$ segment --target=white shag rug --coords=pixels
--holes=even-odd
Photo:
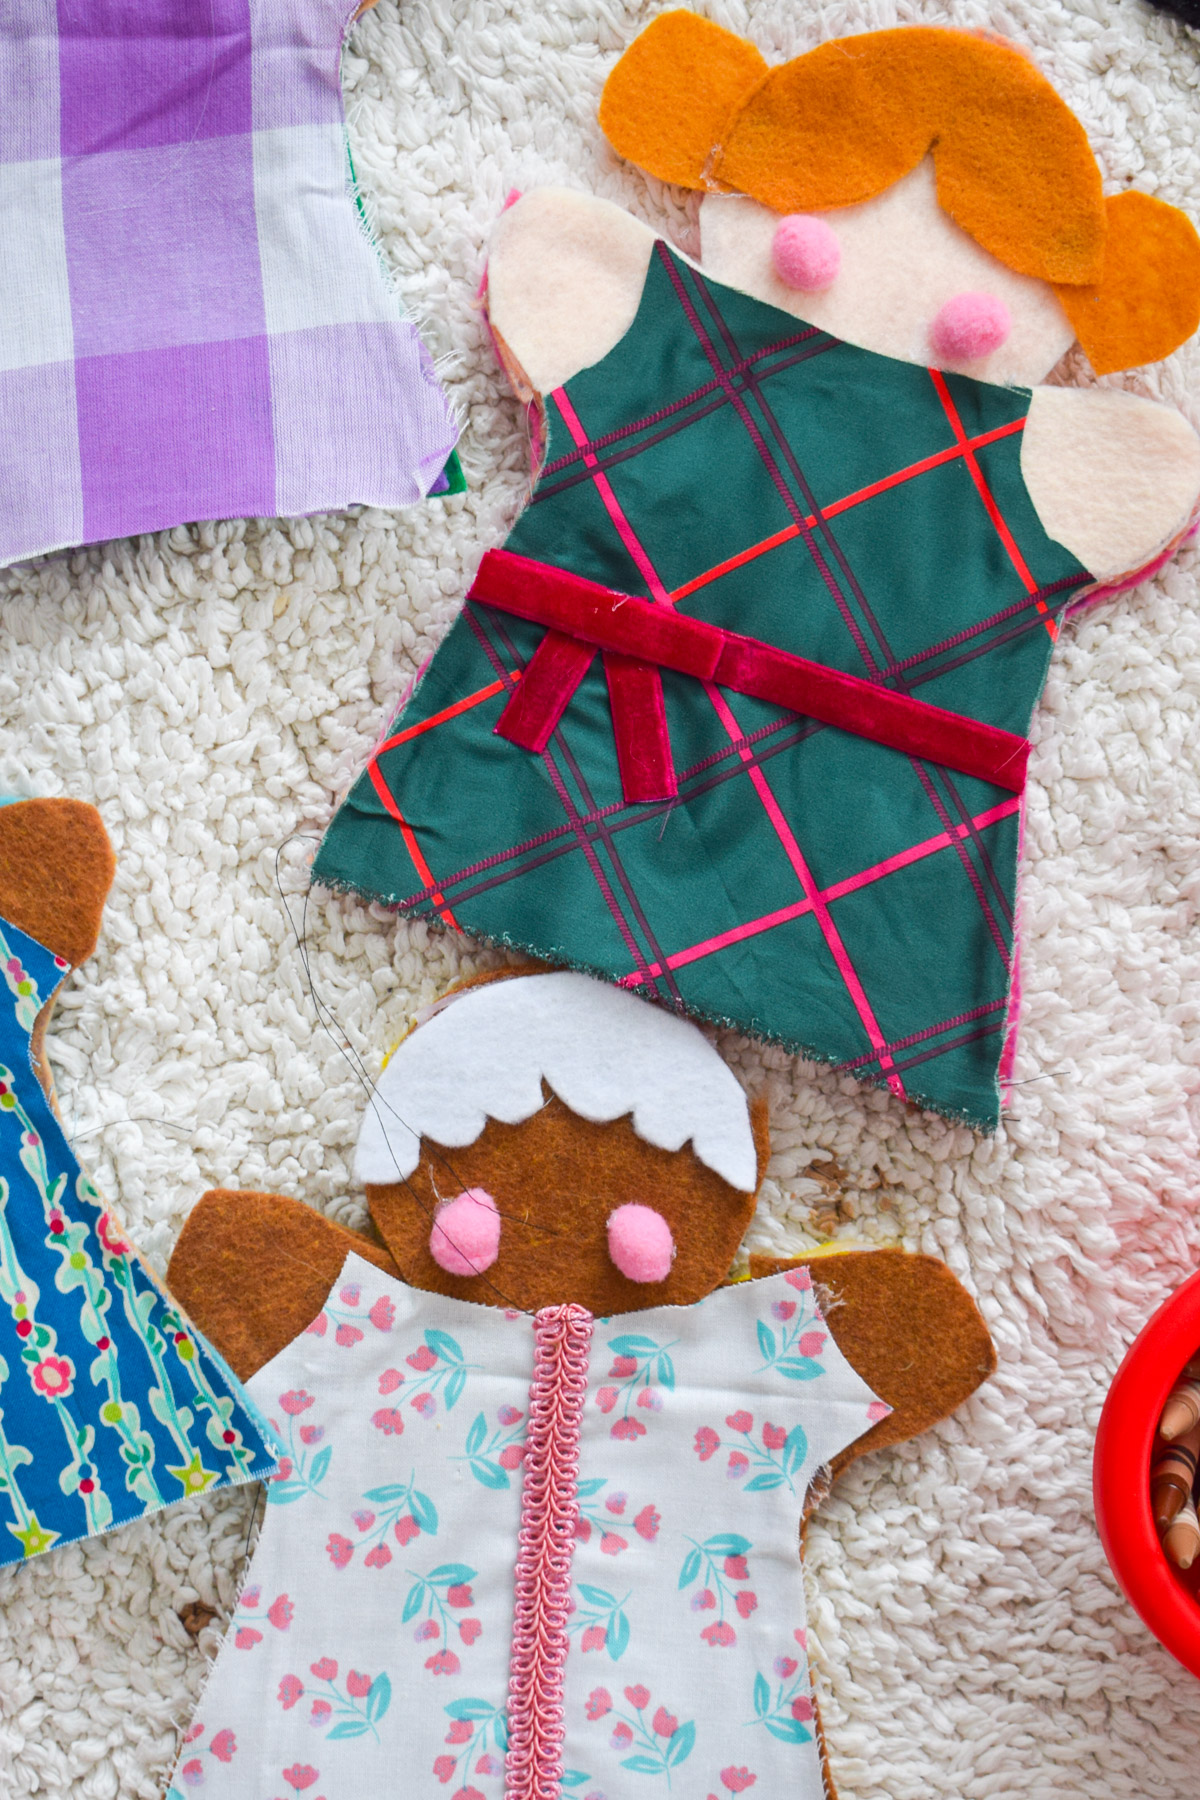
[[[728,1036],[723,1044],[745,1080],[769,1086],[776,1154],[758,1242],[801,1249],[831,1231],[940,1253],[978,1295],[1001,1353],[998,1377],[949,1426],[867,1461],[839,1487],[811,1534],[808,1562],[817,1680],[842,1800],[1193,1800],[1200,1790],[1200,1688],[1151,1639],[1114,1588],[1092,1525],[1089,1464],[1100,1403],[1125,1344],[1200,1252],[1198,854],[1200,819],[1200,555],[1191,549],[1158,581],[1067,628],[1035,727],[1023,892],[1026,1004],[1016,1097],[1001,1135],[989,1142],[783,1055]],[[212,1184],[284,1190],[352,1224],[363,1214],[347,1175],[362,1091],[315,1016],[276,882],[276,852],[293,833],[319,833],[413,672],[449,623],[482,549],[500,542],[526,491],[525,434],[473,308],[487,231],[509,191],[552,180],[610,195],[687,243],[689,211],[674,194],[615,162],[594,121],[604,73],[658,6],[600,0],[386,0],[355,29],[344,62],[354,153],[385,246],[461,410],[470,494],[399,515],[206,525],[48,560],[0,576],[0,793],[83,796],[99,806],[119,856],[100,952],[60,1005],[53,1045],[65,1112],[85,1160],[160,1268],[191,1205]],[[0,1793],[58,1800],[156,1800],[243,1570],[255,1496],[242,1491],[0,1573]],[[1108,176],[1195,208],[1200,189],[1200,40],[1135,0],[1007,0],[1007,4],[713,0],[706,10],[780,60],[832,35],[912,21],[992,27],[1027,45],[1085,123]],[[373,1073],[413,1008],[483,957],[449,938],[342,900],[314,899],[307,916],[316,987]],[[1200,350],[1193,345],[1143,384],[1200,419]],[[282,850],[283,888],[300,897],[311,840]],[[199,1600],[219,1614],[194,1644],[178,1615]]]

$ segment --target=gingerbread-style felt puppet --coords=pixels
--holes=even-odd
[[[428,1014],[388,1060],[359,1139],[356,1167],[382,1244],[278,1195],[213,1191],[194,1208],[172,1258],[168,1279],[237,1369],[286,1442],[247,1584],[175,1770],[170,1799],[314,1791],[331,1800],[384,1791],[402,1768],[405,1795],[473,1800],[620,1800],[643,1793],[704,1800],[749,1790],[810,1800],[829,1794],[808,1664],[799,1529],[831,1478],[856,1456],[925,1428],[963,1402],[995,1366],[991,1343],[973,1302],[941,1263],[890,1249],[752,1264],[752,1279],[724,1284],[769,1152],[765,1119],[695,1024],[575,972],[510,975],[462,988]]]
[[[174,1500],[262,1477],[277,1465],[266,1429],[228,1369],[145,1267],[77,1161],[57,1115],[43,1036],[56,994],[71,969],[92,954],[113,872],[113,856],[99,816],[91,806],[68,800],[33,800],[0,805],[0,1563],[7,1563],[146,1515]]]
[[[1082,127],[1023,52],[985,36],[918,26],[839,40],[771,70],[753,46],[686,12],[655,20],[612,71],[600,120],[616,150],[654,175],[701,191],[699,267],[622,209],[580,193],[533,191],[498,221],[488,271],[488,314],[504,362],[536,415],[538,483],[503,550],[486,553],[463,611],[333,822],[314,864],[315,879],[584,970],[783,1044],[978,1128],[995,1129],[1013,1056],[1017,1002],[1016,871],[1030,720],[1066,612],[1153,571],[1189,530],[1200,489],[1200,441],[1177,411],[1118,390],[1040,385],[1077,338],[1099,373],[1155,361],[1183,342],[1200,318],[1200,239],[1182,212],[1136,191],[1107,198]]]

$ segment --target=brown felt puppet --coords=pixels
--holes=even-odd
[[[752,1262],[750,1280],[724,1285],[768,1158],[767,1122],[696,1025],[580,974],[546,971],[469,982],[433,1008],[388,1059],[359,1139],[356,1166],[379,1238],[350,1231],[279,1195],[210,1191],[187,1220],[168,1277],[268,1413],[277,1408],[291,1444],[250,1579],[255,1608],[307,1591],[288,1633],[308,1635],[279,1649],[253,1705],[242,1694],[253,1665],[236,1644],[256,1623],[240,1612],[193,1734],[235,1728],[264,1769],[294,1754],[305,1706],[313,1723],[337,1718],[303,1669],[334,1666],[334,1619],[361,1681],[409,1682],[408,1716],[378,1731],[412,1768],[411,1793],[490,1798],[506,1768],[506,1795],[532,1796],[548,1771],[563,1795],[624,1795],[624,1773],[672,1775],[672,1794],[717,1800],[759,1784],[765,1793],[832,1794],[805,1659],[796,1529],[852,1459],[923,1430],[958,1407],[994,1368],[993,1346],[972,1300],[935,1259],[886,1249]],[[473,1625],[436,1600],[445,1569],[488,1640],[493,1556],[504,1652],[483,1678]],[[511,1395],[465,1397],[480,1363],[501,1383],[514,1331],[523,1347]],[[401,1648],[377,1674],[388,1604],[423,1652],[409,1674]],[[758,1730],[714,1729],[715,1680]],[[511,1553],[492,1540],[494,1494],[513,1510]],[[555,1517],[555,1484],[566,1562],[535,1548]],[[525,1643],[521,1631],[530,1606],[559,1633]],[[330,1800],[337,1755],[308,1755]],[[358,1506],[332,1491],[339,1467]]]

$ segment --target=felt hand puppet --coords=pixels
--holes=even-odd
[[[548,1800],[667,1793],[694,1800],[746,1791],[825,1800],[819,1734],[808,1661],[798,1530],[830,1478],[861,1453],[919,1431],[963,1401],[994,1366],[990,1340],[971,1300],[941,1263],[887,1249],[755,1266],[755,1279],[720,1285],[751,1215],[768,1146],[765,1119],[694,1024],[574,972],[510,976],[460,990],[412,1032],[388,1060],[359,1139],[356,1165],[382,1245],[279,1196],[210,1192],[193,1211],[171,1261],[169,1281],[214,1336],[287,1441],[246,1588],[180,1756],[169,1799],[307,1791],[342,1800],[390,1790],[398,1768],[412,1800]]]
[[[700,267],[620,208],[578,193],[534,191],[501,216],[489,261],[489,318],[503,357],[540,420],[540,476],[504,549],[485,555],[465,608],[337,815],[314,863],[316,880],[605,976],[629,989],[770,1039],[978,1128],[995,1129],[1013,1051],[1017,999],[1016,870],[1030,719],[1066,611],[1155,568],[1189,528],[1200,489],[1200,442],[1178,412],[1119,391],[1039,385],[1077,336],[1098,372],[1164,357],[1195,328],[1200,310],[1200,240],[1183,214],[1143,194],[1106,197],[1080,125],[1023,53],[990,38],[918,26],[836,41],[771,71],[751,45],[688,13],[669,13],[649,27],[613,69],[600,118],[617,151],[661,178],[702,190]]]
[[[174,1500],[262,1477],[277,1465],[260,1420],[231,1373],[143,1264],[75,1158],[56,1111],[43,1037],[54,999],[69,971],[93,952],[113,868],[112,852],[95,809],[69,800],[38,800],[0,805],[0,1563],[12,1562],[149,1514]]]
[[[0,299],[0,565],[64,547],[169,528],[186,521],[323,512],[359,504],[401,508],[449,485],[443,474],[458,431],[426,350],[400,305],[359,203],[346,137],[338,69],[342,42],[356,11],[355,0],[81,0],[68,7],[38,2],[6,9],[0,31],[0,237],[6,245]]]

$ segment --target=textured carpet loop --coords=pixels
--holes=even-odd
[[[714,1035],[741,1081],[769,1095],[775,1155],[746,1249],[781,1256],[831,1235],[940,1255],[977,1296],[1000,1355],[998,1374],[946,1426],[849,1469],[810,1526],[807,1555],[810,1643],[841,1800],[1191,1800],[1197,1791],[1200,1691],[1153,1643],[1115,1590],[1094,1532],[1088,1464],[1101,1401],[1126,1343],[1200,1256],[1200,766],[1200,554],[1192,547],[1151,583],[1066,625],[1034,729],[1021,893],[1025,1009],[1016,1085],[1000,1135],[989,1141],[726,1031]],[[118,856],[97,955],[66,993],[49,1040],[68,1126],[90,1171],[160,1268],[197,1196],[217,1187],[293,1193],[341,1223],[360,1226],[365,1210],[348,1172],[365,1096],[354,1067],[320,1026],[283,904],[300,920],[313,842],[448,625],[485,549],[501,543],[528,491],[528,434],[474,305],[489,230],[510,190],[552,182],[607,196],[694,250],[694,205],[614,159],[595,121],[604,76],[655,10],[633,0],[383,0],[354,30],[344,67],[355,162],[388,262],[446,377],[463,423],[468,492],[410,512],[203,524],[0,573],[0,792],[87,798],[99,807]],[[9,1800],[156,1800],[235,1601],[251,1527],[251,1494],[202,1502],[0,1575],[0,1789]],[[779,62],[827,37],[909,21],[1003,30],[1026,44],[1087,128],[1111,192],[1130,184],[1189,208],[1200,190],[1196,41],[1141,0],[925,0],[835,0],[816,10],[769,0],[710,0],[705,12]],[[372,1076],[417,1009],[503,953],[318,892],[307,904],[306,952],[316,992]],[[1200,414],[1200,349],[1191,344],[1161,367],[1107,380]],[[181,1618],[194,1605],[216,1615],[194,1639]]]

